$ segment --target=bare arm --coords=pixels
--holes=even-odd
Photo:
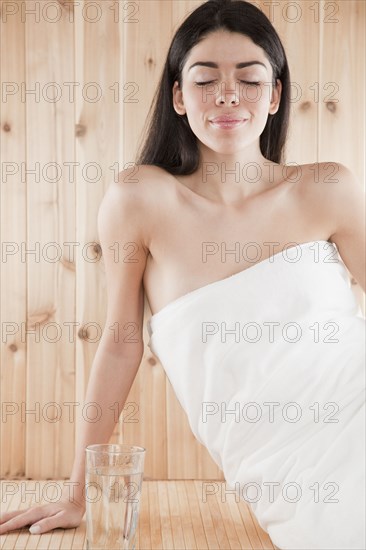
[[[327,235],[327,239],[336,244],[340,254],[349,272],[359,284],[364,293],[366,284],[366,264],[365,260],[366,250],[365,236],[366,232],[365,203],[365,190],[349,168],[340,163],[332,162],[322,162],[316,165],[306,165],[309,169],[310,176],[302,179],[302,183],[299,187],[301,202],[305,211],[309,213],[306,219],[308,224],[312,224],[317,229],[321,228],[321,233]]]
[[[361,184],[347,167],[341,164],[337,164],[339,169],[335,177],[337,181],[333,184],[327,184],[326,203],[325,207],[334,221],[334,231],[331,236],[331,241],[335,243],[346,266],[349,271],[360,285],[365,293],[366,291],[366,229],[365,206],[366,196]]]
[[[142,332],[144,296],[142,282],[148,250],[144,241],[143,229],[146,225],[141,204],[141,197],[136,183],[124,182],[121,173],[120,182],[111,184],[100,207],[98,215],[98,227],[105,267],[108,299],[107,317],[102,337],[91,370],[85,401],[98,403],[101,413],[100,421],[94,424],[86,421],[81,415],[79,419],[81,429],[71,479],[83,486],[84,474],[85,447],[90,444],[108,442],[115,426],[114,412],[110,409],[114,403],[118,403],[118,410],[122,411],[142,358],[144,350]],[[127,339],[132,327],[134,331],[133,338]],[[83,500],[83,495],[78,491],[77,496],[78,500]]]
[[[118,183],[112,182],[106,192],[98,212],[98,228],[105,268],[108,304],[105,327],[92,365],[85,399],[86,403],[97,402],[102,413],[99,421],[93,423],[88,421],[80,415],[77,420],[80,434],[77,444],[74,462],[70,479],[74,484],[73,501],[69,497],[69,493],[59,502],[26,510],[9,512],[1,517],[0,534],[29,525],[40,527],[39,533],[43,533],[55,528],[65,528],[78,526],[85,512],[84,482],[85,478],[85,447],[90,444],[108,442],[116,423],[115,415],[109,407],[118,401],[120,411],[122,411],[140,364],[143,353],[143,292],[142,279],[148,252],[144,230],[146,226],[146,218],[139,184],[126,181],[130,170],[121,171]],[[132,323],[135,328],[133,342],[127,341],[125,323]]]

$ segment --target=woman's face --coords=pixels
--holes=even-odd
[[[262,49],[247,36],[237,33],[220,30],[210,34],[191,50],[182,71],[182,90],[178,86],[178,81],[173,84],[173,105],[177,113],[181,115],[186,114],[191,128],[194,133],[201,142],[214,151],[225,154],[235,153],[258,140],[266,125],[268,114],[274,114],[278,110],[281,91],[281,82],[277,79],[277,89],[272,86],[272,68]],[[214,118],[227,116],[240,121],[228,127],[213,121]],[[246,66],[236,67],[236,64],[251,63]]]

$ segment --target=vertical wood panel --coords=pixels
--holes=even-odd
[[[52,477],[57,472],[66,477],[70,472],[72,447],[64,444],[73,439],[73,425],[69,422],[63,403],[74,401],[74,346],[69,341],[66,327],[74,318],[74,271],[64,256],[65,252],[63,244],[74,240],[74,221],[75,215],[74,186],[66,171],[67,161],[73,161],[73,129],[74,105],[68,99],[63,83],[74,81],[73,60],[73,25],[68,22],[66,10],[60,6],[60,20],[54,24],[52,12],[43,12],[41,3],[28,0],[26,4],[25,22],[26,66],[26,87],[30,92],[26,99],[27,177],[27,247],[31,252],[27,257],[27,392],[26,407],[31,412],[27,415],[26,434],[26,477]]]
[[[26,342],[22,330],[26,317],[26,265],[21,256],[22,243],[27,243],[26,226],[26,186],[20,169],[25,162],[26,135],[25,104],[20,98],[20,83],[25,80],[25,61],[24,24],[21,20],[20,11],[6,20],[2,5],[0,3],[0,79],[3,86],[0,101],[0,158],[2,169],[0,196],[1,200],[1,232],[2,254],[0,268],[1,296],[0,316],[1,328],[1,400],[2,406],[1,431],[1,448],[0,452],[1,474],[8,477],[24,476],[25,468],[25,424],[21,419],[21,408],[26,396]]]
[[[76,81],[83,93],[77,93],[75,136],[75,152],[77,164],[76,213],[76,241],[78,245],[78,254],[76,260],[76,318],[78,329],[78,335],[76,347],[76,402],[83,403],[91,366],[105,325],[107,298],[103,265],[97,225],[98,210],[106,189],[118,170],[120,139],[120,129],[119,106],[116,86],[121,82],[119,60],[121,44],[118,19],[111,7],[114,3],[101,0],[93,3],[82,1],[81,7],[75,8],[75,39]],[[84,416],[92,418],[98,413],[97,409],[86,404]],[[118,439],[119,425],[117,424],[112,440]]]
[[[366,46],[365,39],[366,4],[363,0],[349,0],[345,2],[338,0],[331,3],[321,0],[321,10],[323,14],[321,25],[320,73],[319,77],[321,94],[319,104],[320,108],[319,141],[319,161],[334,160],[343,163],[354,171],[360,182],[365,182],[365,153],[364,148],[365,126],[365,69],[364,54]]]

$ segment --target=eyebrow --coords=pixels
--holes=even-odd
[[[218,68],[218,64],[214,62],[197,61],[197,62],[190,66],[188,70],[189,70],[198,65],[203,66],[214,68]],[[250,61],[246,62],[242,62],[235,65],[235,68],[238,69],[256,64],[260,64],[261,65],[267,69],[266,65],[263,63],[259,61]]]

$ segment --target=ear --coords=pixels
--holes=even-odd
[[[270,102],[269,114],[274,114],[278,111],[280,104],[282,88],[282,84],[280,79],[276,79],[276,86],[273,87],[272,91],[271,104]]]
[[[181,89],[180,90],[179,85],[177,81],[174,82],[172,93],[173,91],[173,106],[175,111],[180,115],[184,115],[186,112],[184,105],[183,98],[183,93]]]

